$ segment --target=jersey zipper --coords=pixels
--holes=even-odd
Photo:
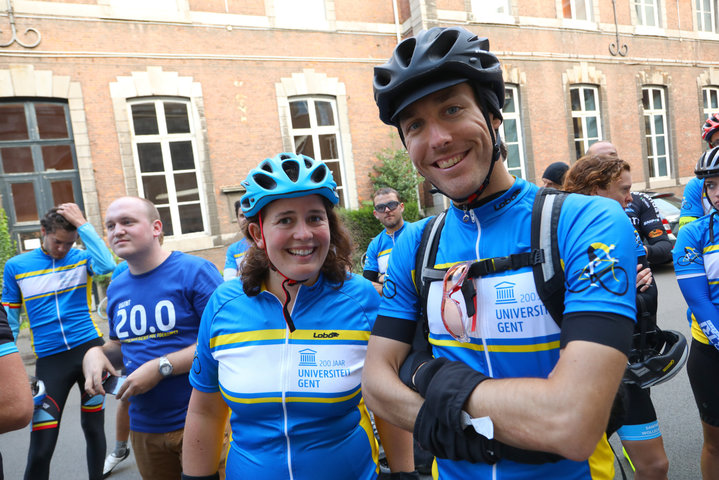
[[[291,348],[289,340],[290,333],[288,326],[285,321],[285,339],[282,362],[282,404],[284,425],[283,430],[286,440],[287,456],[287,464],[289,475],[289,480],[294,480],[292,464],[292,446],[288,429],[288,422],[289,422],[287,410],[286,396],[289,386],[291,367]],[[289,312],[292,315],[300,291],[303,285],[299,285],[294,302]],[[276,297],[278,301],[282,304],[282,302]]]
[[[59,325],[63,340],[67,350],[71,349],[70,348],[64,330],[64,328],[60,311],[58,295],[57,289],[55,286],[54,293],[54,302],[55,300],[56,313]],[[55,274],[55,260],[53,256],[52,261],[52,273]]]
[[[484,313],[483,303],[481,300],[476,302],[476,314],[478,318],[482,343],[489,376],[493,376],[493,371],[488,346],[486,340],[488,332]],[[465,212],[476,226],[477,230],[477,234],[475,246],[475,255],[477,260],[481,260],[480,251],[480,244],[482,232],[482,227],[478,219],[473,210],[470,209]],[[481,278],[474,279],[477,298],[481,298],[480,294],[481,280]]]

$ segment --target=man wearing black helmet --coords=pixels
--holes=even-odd
[[[719,240],[719,224],[716,213],[719,206],[719,145],[703,153],[695,168],[696,177],[703,181],[704,194],[712,208],[711,213],[690,223],[680,230],[673,253],[675,270],[678,284],[689,307],[689,319],[691,323],[692,342],[687,363],[687,372],[700,416],[704,441],[701,456],[701,471],[704,480],[719,480],[719,384],[716,380],[716,373],[719,366],[719,296],[719,270],[716,266]]]
[[[500,159],[499,130],[504,93],[501,65],[489,50],[489,42],[462,28],[432,28],[400,43],[388,63],[375,68],[374,90],[382,121],[398,128],[413,164],[422,175],[453,201],[442,224],[434,270],[449,268],[441,281],[432,282],[426,299],[420,298],[414,286],[415,259],[426,220],[411,225],[393,249],[379,314],[371,336],[364,371],[363,389],[369,408],[396,424],[413,431],[420,444],[436,455],[440,478],[613,478],[613,459],[604,435],[610,409],[627,362],[635,316],[632,286],[635,281],[634,235],[631,224],[616,201],[570,194],[564,201],[556,232],[567,283],[561,330],[537,296],[530,259],[530,225],[532,208],[538,187],[511,176]],[[410,349],[425,305],[431,355]],[[499,257],[513,266],[501,272],[492,266]]]

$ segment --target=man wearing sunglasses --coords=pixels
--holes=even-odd
[[[386,187],[380,189],[375,193],[373,201],[374,205],[373,214],[385,228],[369,244],[366,253],[366,259],[363,272],[363,276],[373,282],[377,291],[381,294],[391,251],[406,225],[403,218],[404,204],[400,201],[398,192],[392,188]]]
[[[501,158],[502,144],[499,134],[505,93],[501,64],[489,50],[489,41],[461,27],[431,28],[401,42],[388,62],[375,68],[374,91],[382,121],[397,128],[418,173],[453,201],[442,223],[432,223],[440,230],[433,272],[447,270],[432,281],[426,298],[419,297],[414,273],[425,220],[411,224],[393,249],[384,286],[385,295],[369,342],[363,380],[363,394],[371,411],[414,433],[420,445],[435,454],[440,479],[494,478],[613,479],[613,458],[605,435],[611,407],[626,366],[636,311],[634,293],[636,258],[632,225],[619,204],[609,199],[570,194],[564,200],[558,220],[556,242],[565,276],[564,309],[560,328],[539,298],[531,264],[546,264],[540,251],[530,251],[532,209],[539,187],[509,174]],[[411,347],[417,333],[426,330],[432,354]]]

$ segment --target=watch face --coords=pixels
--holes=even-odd
[[[167,358],[161,358],[159,368],[159,370],[162,376],[168,376],[172,373],[173,369],[172,365]]]

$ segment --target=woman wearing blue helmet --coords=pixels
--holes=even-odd
[[[216,473],[228,405],[231,413],[232,438],[227,457],[226,478],[297,479],[374,479],[379,475],[378,450],[360,388],[367,342],[376,316],[380,298],[371,283],[351,273],[351,240],[333,208],[338,202],[337,187],[327,166],[306,156],[286,153],[264,160],[247,175],[241,207],[247,219],[245,233],[251,245],[245,257],[240,282],[228,282],[220,286],[209,301],[203,316],[190,381],[194,388],[187,416],[183,449],[183,479],[219,478]],[[389,458],[390,466],[399,471],[413,471],[411,436],[404,431],[402,460]],[[388,453],[401,443],[384,441]]]

